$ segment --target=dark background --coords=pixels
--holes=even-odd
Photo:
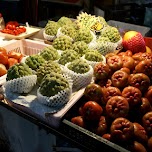
[[[16,20],[19,22],[24,24],[27,20],[29,24],[36,26],[40,26],[44,27],[44,26],[48,19],[54,20],[58,20],[61,16],[65,16],[73,18],[76,18],[80,11],[86,11],[87,13],[94,14],[94,7],[96,7],[104,11],[105,12],[105,16],[104,17],[106,21],[110,20],[114,20],[124,22],[140,25],[144,26],[144,22],[145,12],[146,7],[151,7],[152,9],[152,0],[147,1],[141,4],[141,0],[124,1],[118,0],[120,1],[112,0],[59,0],[64,2],[62,3],[57,0],[50,1],[52,0],[44,1],[40,0],[0,0],[0,11],[3,15],[5,22],[7,22],[11,20]],[[78,4],[79,1],[82,1],[82,3]],[[37,1],[38,1],[38,5],[37,6]]]

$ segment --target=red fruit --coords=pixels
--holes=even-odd
[[[6,65],[0,64],[0,76],[2,76],[6,74],[7,72],[7,70],[5,66]]]
[[[115,96],[111,97],[107,102],[106,107],[106,112],[108,116],[115,119],[115,118],[122,117],[126,117],[129,111],[129,105],[127,99],[123,98],[125,97],[119,96]]]
[[[82,116],[76,116],[72,118],[71,117],[71,122],[75,124],[84,128],[85,126],[85,124]]]
[[[144,39],[144,38],[140,32],[134,31],[128,31],[128,33],[127,31],[123,37],[123,45],[124,49],[129,50],[130,50],[134,53],[132,54],[139,52],[145,52],[146,50],[146,45]]]
[[[148,134],[148,135],[152,135],[152,111],[148,112],[142,117],[143,128],[144,127]]]
[[[97,63],[94,67],[94,74],[95,78],[100,80],[104,79],[108,79],[110,72],[110,68],[108,64],[101,62],[99,63]]]
[[[142,94],[141,91],[137,88],[132,86],[129,86],[125,87],[122,91],[122,97],[123,95],[124,99],[125,97],[128,102],[130,107],[134,107],[134,106],[142,104],[141,103]]]
[[[123,67],[125,67],[131,70],[133,70],[135,66],[135,62],[133,58],[130,56],[123,56],[122,58],[123,64],[122,68]]]
[[[116,96],[121,96],[121,92],[119,88],[111,86],[108,87],[103,89],[103,102],[102,100],[103,104],[106,104],[108,100],[112,97],[118,95]]]
[[[83,118],[87,120],[94,120],[92,121],[96,120],[99,120],[101,116],[102,112],[103,114],[103,109],[97,102],[93,101],[89,101],[85,103],[82,110],[83,110],[82,115],[83,113]]]
[[[150,77],[151,79],[152,77],[152,61],[150,60],[142,60],[144,61],[140,61],[135,67],[135,72],[138,73],[143,73]]]
[[[152,135],[148,140],[148,147],[149,151],[152,151]]]
[[[111,139],[111,134],[107,133],[103,135],[102,138],[103,138],[110,141]]]
[[[152,107],[148,99],[144,97],[142,97],[141,100],[142,102],[139,108],[140,115],[142,116],[148,112],[152,111]]]
[[[144,145],[139,142],[135,141],[134,141],[132,146],[131,144],[131,152],[147,152],[147,151]]]
[[[128,81],[129,85],[133,86],[137,88],[142,92],[146,92],[148,88],[150,85],[150,80],[148,76],[146,74],[142,73],[137,73],[135,74],[131,74],[129,77]]]
[[[7,65],[8,61],[8,56],[4,54],[1,52],[0,53],[0,63],[6,65]]]
[[[103,95],[102,91],[102,87],[100,85],[93,83],[89,84],[88,84],[85,89],[84,94],[84,95],[88,101],[90,100],[91,101],[95,101],[99,103],[100,103]]]
[[[111,77],[112,83],[112,84],[114,87],[123,88],[127,86],[128,82],[128,77],[129,77],[128,73],[125,72],[121,70],[116,70],[118,71],[115,71]]]
[[[15,64],[18,63],[18,60],[14,58],[8,58],[8,64],[9,68]]]
[[[99,121],[98,126],[96,130],[96,134],[100,135],[101,136],[107,132],[107,126],[108,128],[105,116],[101,116]]]
[[[132,138],[134,134],[134,130],[133,123],[127,119],[122,117],[118,117],[120,118],[116,118],[112,123],[110,129],[111,136],[112,140],[121,142],[128,141]]]
[[[146,99],[147,98],[151,105],[152,107],[152,86],[150,86],[145,94]]]
[[[148,140],[148,137],[146,131],[142,125],[136,122],[133,123],[134,127],[134,134],[135,140],[136,140],[144,144],[146,144]]]
[[[122,66],[123,65],[122,58],[121,57],[117,55],[113,55],[113,56],[107,58],[107,63],[112,71],[114,71],[119,70]]]

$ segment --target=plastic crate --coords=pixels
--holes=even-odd
[[[13,50],[17,52],[19,52],[25,55],[39,54],[38,53],[45,47],[50,45],[44,43],[44,42],[30,40],[28,39],[24,39],[22,40],[17,40],[13,43],[3,46],[8,52]]]
[[[120,28],[127,31],[130,30],[134,30],[139,32],[144,36],[151,36],[151,29],[148,27],[138,25],[127,23],[122,22],[113,20],[110,20],[106,22],[108,23],[108,24],[115,27]]]
[[[19,52],[25,55],[25,56],[35,54],[37,54],[45,47],[50,45],[44,43],[44,42],[30,40],[24,39],[22,40],[16,40],[16,41],[3,46],[8,52],[9,52],[13,50],[17,52]],[[0,85],[4,84],[6,80],[6,75],[2,76],[0,78]]]

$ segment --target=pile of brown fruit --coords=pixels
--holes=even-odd
[[[99,63],[95,65],[94,70],[94,83],[90,83],[85,89],[84,94],[81,100],[80,99],[81,103],[77,109],[77,113],[71,117],[71,122],[80,126],[96,134],[133,152],[152,152],[152,53],[147,52],[143,52],[133,53],[129,50],[126,51],[117,53],[118,54],[110,53],[106,55],[106,63]]]

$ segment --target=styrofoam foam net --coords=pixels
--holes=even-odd
[[[55,39],[56,37],[56,35],[52,36],[45,33],[45,29],[43,32],[43,35],[44,39],[51,41]]]
[[[28,75],[30,76],[26,76],[11,80],[7,81],[6,82],[4,85],[5,86],[5,90],[8,92],[9,91],[17,93],[29,93],[36,84],[37,80],[37,75]]]
[[[87,72],[82,74],[78,73],[75,72],[69,69],[68,70],[68,65],[71,63],[67,63],[67,65],[66,63],[63,69],[63,72],[67,74],[72,78],[73,82],[73,90],[76,91],[82,88],[87,86],[92,80],[93,74],[93,69],[91,65],[89,65],[90,70]]]
[[[88,46],[90,49],[94,49],[99,51],[102,55],[106,55],[108,53],[114,52],[118,46],[118,44],[117,43],[107,42],[99,42],[93,41],[95,42],[91,42]]]
[[[86,59],[85,59],[85,55],[84,54],[81,58],[84,60],[86,60],[87,63],[92,66],[93,69],[95,65],[100,62],[106,63],[106,58],[102,55],[101,54],[102,58],[102,61],[96,62],[98,61],[90,61]]]
[[[57,92],[59,93],[55,95],[50,97],[44,96],[41,94],[39,90],[41,89],[39,88],[38,87],[37,94],[37,98],[39,102],[48,106],[53,107],[60,107],[66,104],[69,100],[72,94],[72,90],[73,82],[71,78],[72,77],[67,76],[69,75],[63,74],[63,78],[64,76],[67,80],[69,84],[69,87],[68,88],[64,88],[66,89],[59,92]]]

